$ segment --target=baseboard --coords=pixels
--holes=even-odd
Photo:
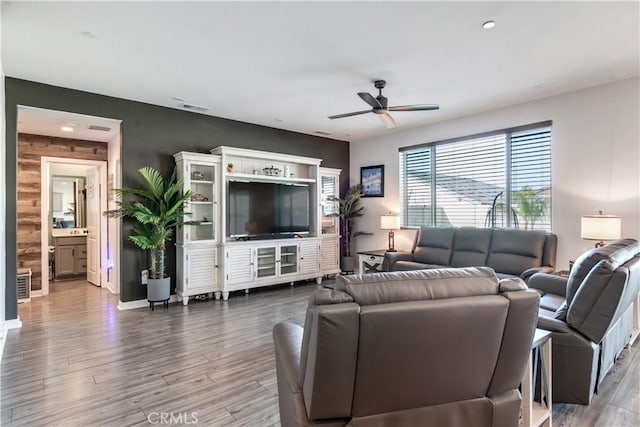
[[[120,301],[117,306],[118,310],[125,310],[136,309],[140,308],[149,307],[149,302],[145,299],[138,300],[124,302]],[[170,303],[179,302],[180,298],[176,295],[171,295],[169,301]]]
[[[6,322],[5,323],[5,330],[17,329],[22,327],[22,323],[19,318],[4,321]]]
[[[115,286],[114,288],[113,283],[109,283],[109,281],[105,286],[105,287],[110,293],[116,295],[120,293],[115,291]]]

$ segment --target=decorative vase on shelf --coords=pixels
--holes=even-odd
[[[226,169],[228,173],[232,173],[233,171],[233,165],[234,164],[230,163],[228,164]]]

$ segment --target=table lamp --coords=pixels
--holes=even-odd
[[[621,218],[614,215],[603,215],[602,211],[599,211],[598,215],[585,215],[581,217],[581,239],[596,240],[595,248],[604,246],[604,240],[615,240],[621,238]]]
[[[383,230],[389,230],[388,239],[388,243],[389,247],[387,251],[390,252],[395,252],[394,243],[394,230],[400,229],[400,220],[399,215],[389,214],[385,214],[380,217],[380,228]]]

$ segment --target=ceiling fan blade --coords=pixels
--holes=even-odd
[[[385,124],[387,128],[391,129],[397,127],[397,124],[393,118],[386,112],[383,112],[378,114],[379,116]]]
[[[374,108],[382,108],[382,106],[377,99],[370,94],[365,92],[359,92],[358,95],[361,99]]]
[[[439,108],[440,107],[436,104],[419,104],[415,105],[395,106],[387,108],[390,111],[419,111],[434,110],[438,110]]]
[[[330,116],[327,117],[330,119],[334,119],[348,117],[363,114],[372,112],[372,110],[364,110],[362,111],[354,112],[341,114]]]

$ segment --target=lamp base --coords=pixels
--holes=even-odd
[[[388,243],[388,247],[387,252],[395,252],[394,243],[394,233],[392,229],[391,231],[389,231]]]

